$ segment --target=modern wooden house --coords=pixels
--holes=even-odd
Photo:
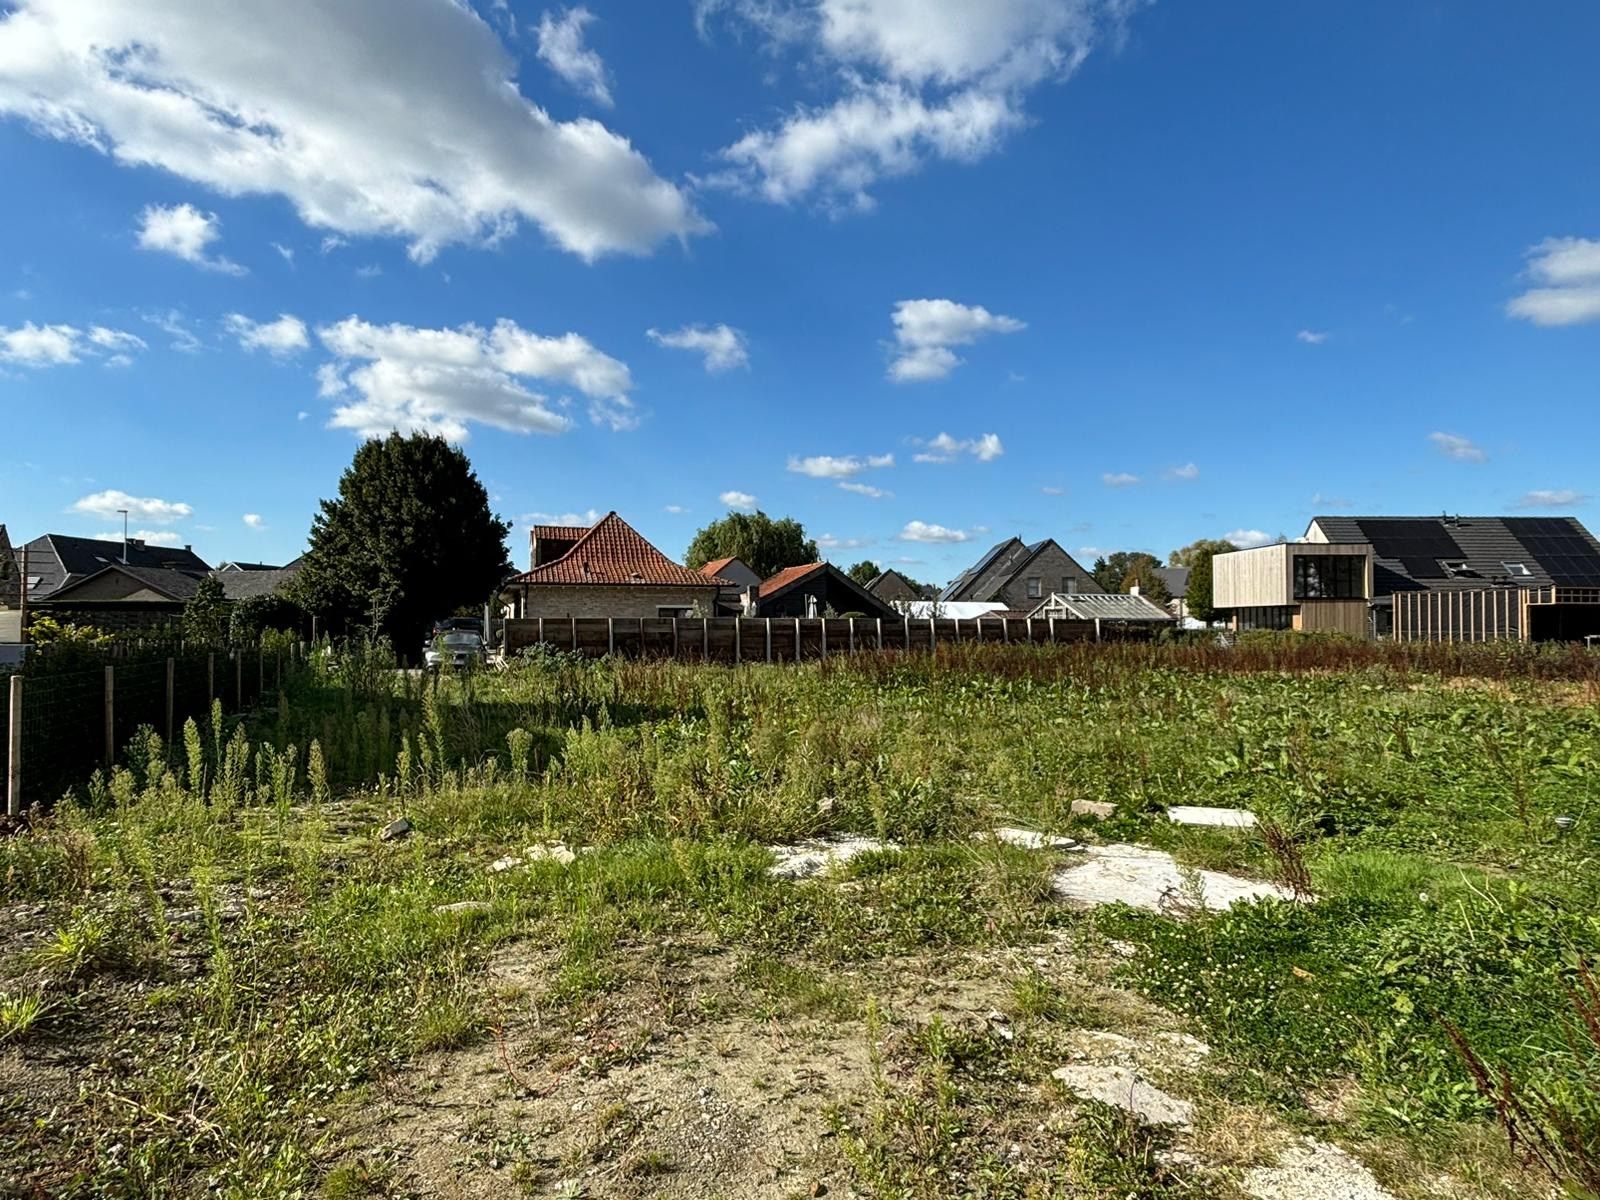
[[[1406,640],[1477,641],[1505,638],[1524,641],[1577,641],[1600,634],[1600,544],[1575,517],[1443,516],[1427,517],[1314,517],[1304,539],[1310,543],[1365,542],[1373,548],[1372,628],[1376,635]]]
[[[1370,635],[1369,607],[1373,592],[1372,547],[1366,543],[1292,542],[1215,555],[1212,561],[1214,605],[1236,630],[1291,629],[1309,632],[1334,632],[1363,637]]]

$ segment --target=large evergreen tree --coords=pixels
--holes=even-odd
[[[774,520],[760,511],[752,514],[732,513],[709,524],[697,532],[685,555],[685,565],[695,570],[714,560],[737,556],[764,579],[789,566],[819,562],[819,551],[815,541],[806,538],[803,526],[792,518]]]
[[[463,452],[437,436],[396,434],[362,444],[341,479],[337,499],[324,500],[313,524],[310,548],[294,587],[296,601],[337,630],[367,629],[390,636],[402,653],[413,653],[434,620],[489,600],[511,569],[504,541],[510,527],[491,511],[487,493]]]

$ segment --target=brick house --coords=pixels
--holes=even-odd
[[[719,592],[732,583],[715,576],[703,575],[667,558],[613,511],[589,529],[540,525],[531,530],[531,569],[505,582],[501,593],[507,615],[516,618],[614,617],[635,618],[712,615]]]
[[[1029,545],[1014,537],[995,546],[976,563],[948,585],[938,599],[943,602],[997,602],[1010,611],[1031,611],[1052,594],[1099,594],[1104,591],[1094,580],[1091,574],[1050,538]]]

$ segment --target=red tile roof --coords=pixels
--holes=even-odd
[[[738,560],[736,556],[730,556],[706,563],[700,570],[700,574],[711,577],[716,577],[730,564]]]
[[[515,577],[513,584],[538,584],[692,586],[699,588],[722,585],[726,582],[691,570],[669,559],[612,511],[591,529],[581,531],[575,545],[561,557]]]
[[[759,590],[758,596],[768,596],[804,578],[809,574],[826,569],[827,563],[814,563],[788,567],[781,570],[762,583]]]
[[[544,525],[529,526],[530,537],[537,539],[548,539],[562,541],[576,541],[589,532],[590,527],[576,526]]]

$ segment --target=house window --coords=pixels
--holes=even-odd
[[[1042,594],[1042,579],[1038,577],[1031,577],[1026,580],[1027,596],[1034,599],[1041,598]]]
[[[657,605],[657,614],[659,618],[687,618],[693,615],[693,606]]]
[[[1294,598],[1298,600],[1319,599],[1365,599],[1365,557],[1350,555],[1297,555],[1294,560]]]
[[[1526,564],[1522,562],[1503,562],[1503,565],[1508,575],[1515,577],[1530,577],[1532,573]]]
[[[1076,593],[1077,589],[1077,579],[1071,576],[1063,576],[1060,589],[1063,594],[1071,595]]]

